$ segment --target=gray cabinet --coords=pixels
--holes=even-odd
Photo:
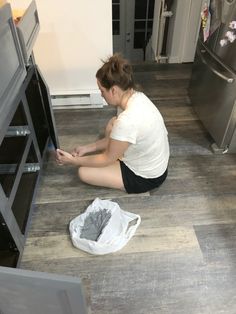
[[[56,148],[58,144],[54,119],[47,85],[34,60],[31,51],[31,56],[24,61],[20,44],[16,29],[11,16],[10,6],[7,4],[0,9],[0,116],[0,265],[15,267],[19,261],[22,254],[28,227],[36,188],[44,155],[50,140]]]

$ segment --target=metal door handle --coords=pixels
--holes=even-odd
[[[232,78],[230,78],[226,76],[218,71],[211,65],[208,63],[207,62],[201,53],[198,55],[200,55],[202,62],[208,66],[211,71],[219,77],[228,82],[229,83],[233,83],[234,81],[234,79]]]
[[[236,78],[229,77],[225,75],[216,69],[209,63],[208,63],[203,54],[207,52],[215,61],[219,64],[229,73],[233,76],[234,76],[234,73],[226,66],[212,53],[205,47],[203,48],[205,49],[197,49],[199,55],[203,63],[207,65],[211,71],[219,77],[228,82],[229,83],[233,83],[235,79]]]

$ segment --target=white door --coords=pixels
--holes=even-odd
[[[113,22],[113,52],[120,52],[127,58],[132,61],[141,61],[145,60],[145,50],[148,42],[152,33],[153,17],[154,8],[155,0],[112,0]]]
[[[112,29],[113,35],[113,53],[118,52],[122,53],[125,57],[125,35],[126,15],[126,9],[125,11],[126,5],[126,0],[112,0],[112,23],[113,31]]]

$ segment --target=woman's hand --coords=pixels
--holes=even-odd
[[[83,156],[82,157],[78,155],[74,156],[71,154],[60,149],[56,149],[56,159],[58,164],[60,165],[69,164],[77,166],[94,167],[104,167],[113,163],[123,156],[125,151],[127,150],[130,144],[131,143],[117,140],[109,139],[107,148],[104,152],[96,154],[91,155]],[[102,140],[101,140],[103,144],[107,142]],[[85,152],[88,152],[87,148]],[[85,147],[88,148],[88,146]]]
[[[60,149],[57,149],[56,152],[56,160],[58,164],[58,165],[62,165],[67,164],[75,165],[77,164],[76,161],[76,157],[71,154]]]
[[[79,146],[75,148],[74,149],[71,153],[72,156],[74,157],[79,156],[77,157],[81,157],[87,154],[89,151],[87,147],[88,146]]]

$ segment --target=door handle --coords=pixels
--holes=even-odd
[[[130,42],[131,40],[131,36],[130,32],[127,32],[126,35],[126,42]]]
[[[198,54],[200,57],[202,62],[208,66],[211,71],[219,77],[226,81],[228,83],[233,83],[235,79],[234,74],[229,68],[225,65],[208,49],[204,46],[204,47],[200,49],[198,46],[197,50]],[[208,53],[213,60],[215,61],[230,74],[234,77],[230,77],[224,74],[218,70],[211,64],[206,59],[204,55],[206,53]],[[203,44],[201,44],[202,45],[203,47]]]

